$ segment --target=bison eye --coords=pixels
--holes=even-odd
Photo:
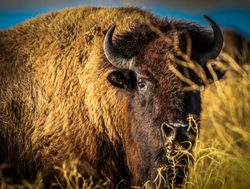
[[[138,88],[141,89],[145,90],[147,87],[146,83],[142,81],[138,81],[137,84]]]

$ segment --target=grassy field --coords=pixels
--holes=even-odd
[[[204,91],[203,98],[203,104],[202,121],[199,138],[194,151],[194,164],[191,170],[189,181],[186,183],[184,188],[190,188],[197,189],[204,188],[211,189],[215,188],[220,189],[246,189],[250,187],[250,124],[250,71],[249,67],[244,69],[240,69],[228,72],[225,80],[216,83]]]

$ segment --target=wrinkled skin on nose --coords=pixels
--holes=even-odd
[[[174,150],[175,144],[181,145],[185,150],[189,150],[193,145],[195,141],[197,130],[197,129],[194,124],[188,123],[163,123],[161,127],[162,134],[164,138],[165,144],[164,142],[165,147],[168,147],[170,144],[173,148],[171,149]],[[167,154],[170,155],[172,154]]]
[[[162,173],[167,179],[163,185],[176,186],[181,186],[185,178],[187,178],[188,168],[188,164],[192,163],[192,158],[191,154],[193,145],[194,145],[197,134],[197,129],[195,124],[190,122],[188,123],[170,123],[164,122],[161,127],[161,131],[165,142],[164,145],[164,154],[168,162],[162,168]],[[158,180],[158,183],[161,183],[163,181]]]

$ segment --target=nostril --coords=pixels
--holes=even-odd
[[[161,126],[162,135],[163,134],[167,136],[171,134],[175,129],[172,125],[167,123],[163,123]]]

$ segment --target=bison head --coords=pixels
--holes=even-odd
[[[111,27],[107,32],[104,40],[103,47],[105,56],[104,59],[112,69],[107,79],[116,89],[119,95],[126,96],[127,100],[127,105],[124,119],[127,119],[126,124],[121,129],[122,142],[125,156],[125,161],[129,171],[130,178],[127,182],[137,185],[149,180],[153,182],[157,175],[157,169],[163,164],[169,164],[171,160],[176,154],[176,146],[178,145],[187,150],[191,150],[191,146],[195,143],[196,133],[188,128],[188,116],[193,115],[198,121],[200,116],[201,106],[200,91],[184,91],[183,88],[186,84],[169,69],[170,64],[183,73],[183,68],[175,62],[176,52],[174,45],[155,32],[146,24],[141,24],[130,31],[119,35],[114,41],[112,40],[115,26]],[[221,30],[214,21],[207,17],[206,18],[213,29],[213,33],[203,28],[193,24],[181,22],[153,21],[153,25],[166,35],[169,39],[173,39],[176,33],[178,37],[178,45],[184,52],[188,41],[185,37],[185,33],[188,33],[192,42],[192,49],[191,58],[197,62],[207,71],[206,62],[210,59],[216,58],[221,50],[223,42]],[[180,162],[180,166],[177,170],[177,175],[174,176],[175,180],[175,184],[181,184],[185,174],[187,156],[183,156]],[[191,70],[188,70],[191,78],[195,83],[202,84]],[[171,171],[167,170],[167,175],[172,178]]]

